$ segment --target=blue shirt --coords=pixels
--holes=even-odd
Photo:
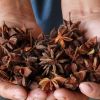
[[[58,28],[60,24],[62,24],[63,21],[61,7],[61,0],[31,0],[32,7],[34,12],[35,17],[38,24],[40,26],[44,33],[48,34],[53,28]]]

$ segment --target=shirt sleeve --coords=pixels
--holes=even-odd
[[[50,29],[57,28],[58,28],[61,23],[62,25],[63,20],[62,17],[61,4],[61,0],[31,0],[31,2],[34,13],[36,20],[40,27],[42,28],[43,32],[47,34],[48,33],[52,30]]]

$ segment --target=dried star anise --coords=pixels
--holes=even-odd
[[[49,91],[49,92],[54,90],[60,87],[59,86],[59,85],[57,81],[55,80],[57,79],[53,79],[46,78],[42,79],[39,83],[40,87],[41,85],[42,90],[48,91]],[[48,89],[49,89],[50,90],[48,90]]]
[[[60,44],[64,49],[65,46],[66,41],[67,42],[71,42],[73,40],[71,38],[66,35],[68,34],[61,33],[60,30],[58,30],[58,34],[56,38],[55,39],[55,43],[58,43],[56,42],[60,43]]]
[[[17,27],[8,27],[5,23],[1,29],[0,27],[0,79],[6,80],[16,84],[18,84],[30,89],[33,84],[34,86],[34,82],[39,85],[39,87],[46,91],[53,91],[56,89],[61,87],[66,88],[77,91],[79,86],[80,82],[87,81],[100,83],[100,45],[97,40],[97,37],[88,40],[85,36],[86,35],[82,33],[79,28],[80,22],[73,23],[70,18],[70,20],[68,21],[64,21],[63,25],[62,25],[57,29],[53,29],[50,34],[50,35],[41,34],[38,38],[39,39],[34,39],[32,36],[32,32],[34,32],[30,29],[25,29],[27,28],[22,29]]]
[[[40,59],[40,65],[43,66],[43,67],[44,72],[42,73],[47,75],[51,72],[55,73],[53,74],[60,73],[64,73],[64,67],[63,63],[64,65],[67,61],[68,60],[60,56],[62,56],[64,52],[63,50],[59,51],[56,52],[56,51],[50,48],[47,48],[47,50],[44,50],[46,51],[41,54],[43,55]]]

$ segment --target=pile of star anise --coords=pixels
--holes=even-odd
[[[34,32],[30,29],[26,29],[25,27],[21,29],[17,27],[8,27],[5,23],[1,29],[0,27],[0,78],[23,86],[29,89],[34,83],[34,82],[45,91],[53,91],[58,88],[61,87],[67,88],[73,90],[79,89],[78,88],[79,83],[85,81],[90,81],[99,83],[100,81],[100,48],[96,37],[95,37],[91,39],[87,40],[85,36],[79,29],[80,22],[73,23],[72,21],[64,21],[63,25],[61,25],[57,30],[55,29],[54,28],[48,36],[43,34],[39,36],[37,40],[35,40],[32,36],[32,32]]]

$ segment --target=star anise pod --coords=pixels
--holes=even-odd
[[[42,90],[49,91],[49,92],[59,88],[62,87],[64,87],[68,89],[68,88],[72,90],[74,90],[78,87],[78,83],[76,78],[73,76],[74,77],[70,76],[70,78],[66,78],[59,76],[55,76],[54,78],[48,79],[50,78],[45,78],[40,81],[39,84],[42,89]]]
[[[73,61],[75,61],[79,56],[78,51],[78,47],[75,49],[74,49],[69,46],[68,48],[64,49],[67,56],[68,55],[71,59]]]
[[[79,26],[81,22],[79,21],[78,21],[74,23],[73,23],[71,19],[70,20],[70,21],[63,20],[65,21],[63,21],[63,25],[67,27],[65,28],[69,31],[73,30],[74,29],[78,29]]]
[[[91,39],[86,42],[80,46],[78,51],[82,54],[86,54],[90,55],[94,53],[95,52],[94,48],[96,47],[97,41],[97,37],[95,37]]]
[[[66,42],[71,42],[73,39],[69,37],[68,38],[68,34],[63,34],[65,33],[60,32],[60,30],[58,30],[58,34],[56,38],[55,39],[55,43],[59,43],[63,48],[65,48]]]
[[[36,48],[38,50],[42,50],[46,49],[46,44],[44,40],[40,40],[42,41],[36,41],[33,48]]]
[[[0,79],[3,79],[8,81],[9,79],[9,77],[5,71],[1,70],[0,71]]]
[[[95,57],[88,59],[84,59],[85,66],[87,70],[89,78],[89,80],[94,81],[100,82],[100,77],[99,79],[100,75],[100,67],[99,60],[100,58],[96,57]]]
[[[69,21],[64,21],[64,24],[60,26],[58,30],[58,34],[55,39],[55,43],[59,43],[64,49],[66,46],[66,44],[70,44],[72,41],[74,45],[75,43],[76,47],[78,45],[80,41],[80,37],[82,37],[81,33],[79,29],[80,21],[76,22],[77,23],[72,23],[71,19],[69,23]],[[83,42],[82,40],[81,42]]]
[[[42,90],[49,91],[49,92],[54,90],[58,88],[59,88],[59,84],[58,84],[57,80],[53,79],[46,78],[42,79],[39,83],[39,84],[42,89]]]
[[[64,73],[64,65],[67,61],[67,59],[60,56],[62,56],[64,52],[63,50],[59,51],[57,51],[57,52],[50,48],[51,49],[44,50],[46,51],[42,53],[42,57],[40,59],[40,64],[43,68],[44,72],[42,73],[47,75],[51,72],[52,72],[56,74],[57,73]]]

